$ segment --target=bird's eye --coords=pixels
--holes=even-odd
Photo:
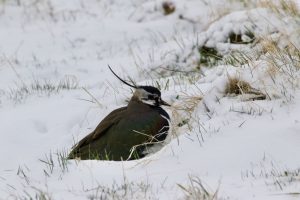
[[[148,99],[153,100],[154,100],[154,95],[148,95]]]
[[[158,100],[159,97],[156,95],[148,95],[148,99],[151,100]]]

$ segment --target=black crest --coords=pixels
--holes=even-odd
[[[155,87],[151,86],[138,86],[130,84],[121,78],[113,71],[109,65],[108,66],[110,70],[120,81],[129,86],[136,89],[140,88],[143,89],[149,93],[158,95],[159,97],[161,96],[161,92]]]
[[[137,86],[130,84],[122,79],[113,71],[109,65],[108,66],[110,70],[120,81],[129,86],[133,88],[137,89]]]
[[[149,93],[158,95],[160,97],[161,96],[161,92],[155,87],[151,86],[141,86],[137,87],[143,89]]]

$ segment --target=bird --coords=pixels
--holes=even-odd
[[[130,84],[119,77],[108,64],[108,67],[113,74],[115,76],[124,84],[134,89],[134,93],[126,107],[122,107],[114,110],[105,117],[93,131],[78,142],[72,149],[68,156],[68,159],[91,160],[111,160],[116,161],[135,160],[145,157],[150,151],[148,150],[156,144],[160,144],[164,142],[168,134],[170,127],[170,118],[168,114],[161,106],[171,106],[161,98],[161,93],[159,89],[153,86],[146,85],[140,86]]]

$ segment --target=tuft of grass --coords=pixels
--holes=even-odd
[[[292,192],[293,191],[295,190],[295,185],[298,185],[300,182],[300,168],[293,169],[289,169],[280,165],[273,160],[268,157],[264,155],[263,159],[258,163],[252,163],[250,169],[241,172],[241,177],[243,180],[246,179],[254,179],[256,180],[261,179],[265,179],[265,184],[269,187],[274,187],[279,190],[282,191],[287,188],[290,188],[291,193],[290,191],[289,193],[282,193],[285,195],[299,195],[299,191]]]
[[[288,15],[294,17],[300,17],[300,12],[298,8],[297,4],[295,0],[280,0],[276,1],[264,0],[260,0],[262,1],[258,1],[257,6],[266,8],[270,9],[275,13],[281,16],[285,16]]]
[[[53,83],[47,80],[41,81],[36,80],[31,84],[30,85],[23,83],[20,87],[11,89],[7,92],[6,93],[9,99],[13,100],[16,104],[21,102],[28,97],[32,95],[49,96],[53,94],[57,94],[62,91],[65,90],[72,90],[77,89],[79,88],[78,84],[79,85],[78,81],[74,78],[66,77],[57,83]]]
[[[46,165],[46,171],[45,169],[43,170],[46,176],[50,176],[51,173],[52,175],[54,168],[54,162],[53,157],[51,151],[48,156],[47,154],[46,154],[44,159],[40,159],[38,160]]]
[[[68,172],[68,155],[67,151],[63,150],[59,151],[57,149],[56,153],[49,152],[51,153],[47,154],[46,154],[44,158],[39,159],[39,161],[43,163],[46,167],[43,171],[45,175],[45,176],[50,177],[56,169],[63,174],[67,172]]]
[[[19,195],[13,194],[10,195],[11,198],[14,199],[32,200],[51,200],[53,199],[51,195],[48,191],[45,191],[36,187],[32,187],[30,188],[34,191],[33,192],[23,191],[24,194]]]
[[[293,90],[300,87],[299,77],[300,63],[300,49],[297,45],[290,41],[289,41],[284,45],[279,45],[279,41],[273,39],[268,37],[269,38],[263,38],[261,43],[263,54],[260,58],[267,63],[268,68],[267,73],[270,77],[275,85],[286,100],[286,101],[290,101],[294,99],[294,95],[292,91]],[[284,78],[284,83],[276,78],[279,75]]]
[[[226,86],[225,93],[228,94],[236,94],[236,95],[240,94],[249,93],[252,88],[248,82],[241,80],[240,80],[237,78],[229,78],[229,80]]]
[[[184,199],[187,200],[216,200],[218,199],[217,195],[218,193],[218,189],[214,192],[212,192],[208,189],[207,188],[200,179],[199,177],[193,176],[189,176],[189,184],[186,186],[180,185],[182,184],[177,184],[180,189],[185,193],[185,195]]]
[[[185,125],[188,125],[189,128],[191,128],[189,124],[190,120],[192,119],[192,115],[195,109],[201,101],[202,100],[202,96],[194,95],[189,95],[185,93],[183,95],[177,96],[177,102],[171,106],[173,107],[172,112],[173,119],[172,120],[172,127],[181,127]]]
[[[271,66],[276,67],[278,72],[279,71],[287,75],[291,78],[295,80],[296,76],[296,72],[300,70],[300,48],[295,45],[294,43],[290,42],[282,48],[278,43],[278,42],[271,38],[263,38],[261,43],[262,47],[262,51],[265,53],[263,59]]]
[[[244,108],[244,106],[240,108],[235,108],[234,106],[230,107],[229,111],[231,112],[235,112],[237,113],[249,115],[256,116],[260,116],[264,113],[267,112],[267,111],[261,108],[257,108],[253,107],[250,105],[246,105]]]
[[[300,12],[298,8],[297,4],[295,0],[279,0],[275,1],[267,0],[229,0],[230,3],[238,3],[244,7],[245,9],[260,8],[265,8],[269,9],[274,13],[275,13],[280,16],[287,16],[298,17],[300,16]]]
[[[224,57],[222,61],[223,64],[227,65],[231,65],[235,67],[242,67],[244,65],[249,65],[253,63],[253,60],[256,58],[252,58],[255,56],[253,55],[249,55],[249,52],[247,55],[245,52],[239,51],[232,51],[230,54],[226,55],[224,55]]]
[[[219,54],[219,53],[215,48],[203,46],[201,47],[199,47],[200,58],[199,63],[201,65],[214,66],[216,65],[218,61],[222,60],[222,58],[223,56]]]
[[[41,189],[34,187],[32,188],[35,190],[35,194],[32,196],[31,197],[28,193],[28,199],[32,200],[30,199],[43,200],[51,200],[53,199],[49,193],[48,191],[45,191]]]
[[[136,200],[141,199],[154,200],[159,199],[159,195],[154,190],[153,186],[147,182],[128,182],[125,177],[124,182],[120,184],[114,183],[110,186],[104,185],[98,185],[97,187],[89,189],[84,189],[84,193],[88,193],[87,198],[91,200],[102,199],[123,200]],[[189,176],[188,185],[178,184],[177,185],[183,193],[184,197],[183,199],[190,200],[217,200],[218,190],[213,192],[206,186],[203,183],[198,177],[193,176]]]
[[[266,99],[266,95],[261,92],[258,90],[253,88],[248,82],[241,80],[237,78],[233,78],[229,77],[229,79],[225,89],[225,93],[228,94],[240,95],[247,94],[252,94],[256,96],[251,97],[251,100],[262,100]]]
[[[105,199],[119,200],[146,199],[151,200],[158,199],[151,189],[152,187],[149,183],[145,182],[131,182],[125,181],[124,183],[120,184],[114,183],[110,186],[104,185],[98,185],[97,187],[89,189],[85,189],[84,193],[89,193],[87,196],[88,200]]]

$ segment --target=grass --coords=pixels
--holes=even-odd
[[[48,80],[39,81],[37,80],[30,84],[25,84],[25,83],[20,86],[16,88],[11,88],[7,93],[6,91],[6,96],[11,100],[16,103],[20,103],[26,99],[28,97],[33,95],[44,96],[49,96],[55,94],[57,94],[64,90],[71,90],[78,89],[79,85],[78,81],[74,78],[67,77],[56,83],[54,83]]]
[[[45,154],[44,158],[40,158],[39,161],[45,165],[45,167],[43,170],[45,176],[49,177],[56,171],[61,172],[59,173],[63,174],[67,173],[69,169],[68,167],[69,163],[68,158],[68,153],[66,150],[62,150],[58,151],[57,149],[56,153],[54,153],[50,152],[49,154]]]
[[[98,183],[96,186],[90,187],[83,186],[81,191],[69,189],[68,192],[76,196],[84,196],[88,199],[93,200],[103,199],[120,200],[137,200],[141,199],[154,200],[159,199],[159,194],[157,191],[160,189],[155,187],[147,181],[129,181],[124,170],[123,175],[123,181],[118,183],[116,182],[110,185]],[[21,179],[25,181],[25,184],[21,184],[21,188],[12,186],[13,190],[10,194],[10,197],[14,199],[47,200],[54,199],[47,184],[41,185],[30,177],[30,170],[25,166],[19,166],[17,174]],[[189,176],[186,184],[175,184],[183,196],[179,199],[192,200],[218,200],[218,190],[212,191],[196,176]],[[46,168],[52,172],[48,174],[44,174],[46,179],[49,178],[55,178],[57,177],[54,172],[56,167],[57,162],[54,159],[55,155],[60,160],[60,156],[50,153],[45,159],[40,161],[46,165]],[[163,181],[160,187],[164,188],[165,181]],[[63,178],[63,173],[60,177]]]
[[[177,184],[179,188],[183,191],[185,195],[184,198],[186,200],[216,200],[218,199],[217,194],[218,196],[218,190],[217,190],[213,192],[210,191],[206,185],[205,187],[203,183],[198,176],[189,176],[189,184],[186,186],[180,185],[182,184]]]
[[[53,200],[53,199],[49,193],[48,191],[45,191],[38,188],[32,187],[33,192],[30,192],[30,193],[26,191],[24,191],[24,194],[19,195],[11,194],[10,198],[13,199],[31,200]]]
[[[267,8],[271,10],[280,16],[285,16],[287,15],[295,18],[299,18],[300,16],[300,12],[297,5],[295,0],[282,0],[274,1],[264,0],[260,0],[262,1],[258,1],[257,6]]]
[[[293,80],[294,80],[298,77],[294,77],[296,76],[296,72],[300,70],[300,49],[294,43],[290,42],[285,46],[281,48],[277,41],[275,41],[271,38],[264,38],[262,42],[263,53],[264,51],[265,53],[263,58],[270,66],[274,67],[274,70],[287,75]]]
[[[142,182],[136,183],[138,182],[129,182],[125,182],[121,184],[119,184],[115,183],[110,186],[104,185],[98,185],[97,187],[89,189],[85,189],[84,193],[89,193],[87,196],[88,199],[93,200],[103,199],[120,200],[135,200],[142,199],[153,200],[158,199],[155,194],[152,190],[152,186],[148,183]]]
[[[266,95],[254,88],[247,82],[234,77],[233,78],[229,77],[228,82],[225,89],[225,94],[243,95],[246,94],[251,94],[253,95],[249,97],[249,100],[264,100],[266,99]]]
[[[251,52],[235,51],[225,56],[222,62],[227,65],[231,65],[238,68],[248,68],[253,78],[255,71],[260,71],[265,73],[266,75],[265,79],[256,79],[255,81],[261,84],[266,83],[268,78],[273,82],[268,84],[268,88],[265,88],[264,94],[261,92],[253,88],[249,83],[229,77],[229,81],[226,87],[225,93],[238,94],[247,93],[250,89],[252,93],[261,96],[262,100],[266,98],[271,99],[278,98],[278,95],[272,95],[269,90],[277,91],[280,96],[279,98],[283,98],[287,103],[295,99],[293,94],[295,89],[299,88],[299,77],[298,73],[300,69],[300,50],[298,46],[291,41],[287,40],[285,45],[281,45],[282,39],[286,38],[287,36],[282,35],[276,39],[270,36],[266,36],[258,38],[258,42]],[[264,84],[259,87],[264,89]]]
[[[200,65],[204,65],[207,66],[212,67],[216,65],[217,65],[218,61],[222,60],[223,56],[219,54],[218,50],[215,48],[203,46],[199,48],[200,59],[199,61]]]
[[[268,157],[264,156],[264,158],[258,163],[252,163],[251,168],[251,169],[246,170],[241,173],[241,177],[243,180],[250,179],[258,180],[263,179],[266,186],[271,187],[277,189],[275,190],[283,191],[287,188],[291,188],[288,190],[291,191],[295,190],[295,186],[300,183],[300,168],[292,169],[287,168],[272,160]],[[287,195],[299,195],[297,188],[295,192],[289,192],[283,194]]]
[[[229,78],[228,82],[226,86],[225,93],[228,94],[241,94],[248,93],[250,92],[252,88],[250,84],[248,82],[241,80],[237,78]]]
[[[290,16],[296,18],[300,16],[300,13],[295,0],[278,0],[274,1],[268,0],[228,0],[232,3],[238,3],[243,6],[244,9],[261,8],[266,8],[270,10],[279,16]]]

